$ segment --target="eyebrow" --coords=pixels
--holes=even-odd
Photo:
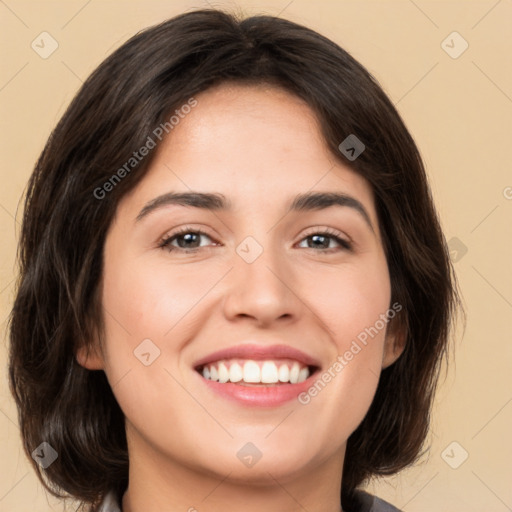
[[[172,205],[176,205],[196,208],[213,211],[229,211],[232,207],[232,203],[222,194],[216,193],[193,192],[170,192],[157,197],[148,202],[142,209],[136,218],[136,222],[140,221],[150,213],[165,206]],[[320,210],[335,206],[348,207],[354,209],[361,215],[373,232],[374,230],[369,214],[361,202],[348,194],[329,192],[309,192],[295,196],[292,201],[287,212],[299,212]]]

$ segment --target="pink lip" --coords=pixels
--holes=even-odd
[[[209,389],[221,396],[228,399],[233,400],[242,405],[266,407],[276,407],[292,400],[297,399],[298,395],[306,391],[312,384],[317,375],[316,371],[304,381],[296,384],[281,384],[273,386],[248,386],[232,383],[221,383],[205,379],[198,374],[198,376]]]
[[[233,400],[243,405],[267,407],[276,407],[297,398],[299,394],[306,391],[311,385],[318,372],[314,371],[305,381],[295,384],[288,383],[269,386],[260,385],[248,386],[237,383],[221,383],[205,379],[198,372],[198,377],[212,391],[225,398]],[[316,359],[301,351],[286,345],[280,345],[264,346],[252,344],[244,344],[214,352],[197,361],[193,366],[197,370],[207,364],[226,359],[268,360],[285,359],[292,359],[311,367],[319,368],[320,364]]]
[[[305,365],[319,367],[320,363],[315,359],[307,354],[299,350],[286,345],[279,345],[265,346],[253,344],[244,344],[220,350],[210,354],[199,360],[194,363],[194,368],[225,359],[271,360],[276,359],[292,359],[302,363]]]

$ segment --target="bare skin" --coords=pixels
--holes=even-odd
[[[397,360],[404,347],[388,328],[381,329],[307,405],[295,399],[274,407],[251,407],[213,392],[193,366],[196,361],[214,351],[251,342],[264,346],[284,344],[308,353],[320,363],[319,376],[350,348],[354,339],[392,306],[390,280],[370,184],[328,151],[311,108],[296,97],[275,88],[223,85],[195,96],[199,104],[169,133],[142,182],[120,202],[105,243],[102,296],[105,313],[105,338],[96,351],[79,350],[76,358],[86,368],[104,370],[125,416],[130,462],[129,486],[123,498],[123,512],[220,512],[240,510],[247,512],[295,512],[303,507],[310,512],[339,512],[341,481],[346,441],[365,416],[375,394],[381,369]],[[180,205],[164,205],[135,220],[145,205],[164,193],[192,191],[224,194],[232,209],[215,211]],[[337,192],[354,198],[364,207],[369,219],[352,206],[331,206],[321,210],[286,212],[295,195],[309,192]],[[147,338],[161,351],[159,357],[146,367],[134,355],[134,350]],[[248,237],[256,240],[263,252],[250,264],[235,249]],[[236,454],[249,441],[263,454],[255,466],[247,467]],[[182,226],[189,233],[205,232],[188,242],[171,235]],[[160,247],[163,238],[171,236],[170,246]],[[328,233],[313,243],[312,236],[323,233]],[[249,253],[258,247],[247,245]]]

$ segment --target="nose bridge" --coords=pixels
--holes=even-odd
[[[240,315],[253,317],[262,323],[267,323],[279,318],[297,315],[297,299],[292,291],[294,283],[288,282],[291,278],[292,269],[287,266],[286,258],[283,252],[283,247],[272,241],[272,236],[267,233],[263,236],[259,236],[259,240],[252,236],[248,236],[237,246],[233,269],[230,273],[230,284],[225,304],[225,314],[231,317]]]

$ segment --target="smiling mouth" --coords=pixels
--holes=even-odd
[[[287,359],[257,360],[243,359],[230,359],[228,360],[222,360],[198,366],[194,369],[206,380],[221,383],[230,383],[245,386],[267,387],[288,384],[298,384],[303,382],[319,369],[318,367],[307,365],[298,361]]]

